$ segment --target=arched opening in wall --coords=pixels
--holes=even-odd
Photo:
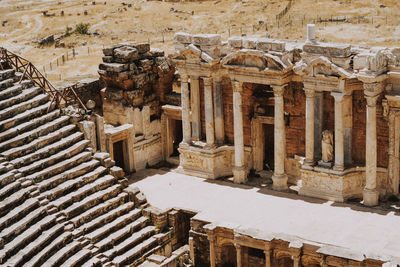
[[[247,251],[247,260],[248,258],[247,266],[258,267],[264,267],[265,265],[265,255],[263,250],[249,247]]]
[[[281,257],[283,258],[275,259],[275,262],[274,266],[277,267],[292,267],[294,266],[294,262],[291,258],[287,257]]]
[[[227,245],[223,245],[221,249],[221,262],[220,266],[223,267],[236,267],[237,265],[236,259],[237,259],[236,255],[236,251],[235,247],[231,244],[225,244]]]
[[[117,166],[123,168],[121,169],[125,169],[124,163],[123,142],[124,141],[119,141],[114,143],[113,144],[113,154],[116,167]]]

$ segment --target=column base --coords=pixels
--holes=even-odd
[[[344,169],[344,165],[334,165],[333,168],[333,170],[340,171],[344,171],[345,167]]]
[[[279,174],[281,175],[274,174],[272,177],[273,182],[272,189],[278,191],[284,191],[288,190],[288,188],[287,184],[288,178],[286,174]]]
[[[315,165],[315,161],[313,160],[309,160],[305,159],[303,165],[310,166],[311,167]]]
[[[363,192],[363,204],[366,206],[371,206],[369,207],[376,206],[379,204],[379,192],[375,189],[364,189]]]
[[[239,184],[247,182],[247,171],[245,167],[244,166],[240,167],[236,167],[235,165],[232,170],[234,178],[234,183],[238,183]]]

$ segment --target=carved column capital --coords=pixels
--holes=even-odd
[[[372,83],[364,83],[363,86],[366,94],[369,93],[373,93],[378,94],[382,92],[384,88],[383,83],[381,82],[374,82]]]
[[[188,82],[188,77],[189,77],[186,73],[182,73],[180,76],[181,80],[181,82],[186,83]]]
[[[238,81],[233,81],[233,92],[237,92],[242,93],[243,89],[243,83]]]
[[[199,80],[199,76],[195,75],[191,75],[189,76],[191,81]]]
[[[342,102],[343,98],[345,95],[341,92],[331,92],[331,96],[334,97],[335,102]]]
[[[271,85],[272,90],[273,88],[274,96],[277,97],[282,97],[285,90],[286,84],[284,85]]]
[[[314,98],[315,96],[315,91],[314,89],[310,89],[304,88],[305,94],[307,99],[308,98]]]
[[[209,77],[204,77],[203,80],[205,88],[207,85],[207,87],[212,86],[213,79]]]
[[[370,107],[375,107],[376,105],[376,103],[379,97],[379,94],[369,94],[365,93],[365,97],[367,101],[367,105]]]

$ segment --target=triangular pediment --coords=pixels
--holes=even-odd
[[[173,58],[176,60],[183,60],[187,62],[188,63],[192,63],[197,64],[204,63],[212,65],[218,62],[218,60],[214,59],[210,56],[204,52],[202,52],[199,48],[192,44],[191,44],[180,50],[180,52]]]
[[[302,60],[297,63],[296,64],[293,69],[296,74],[303,76],[316,77],[320,76],[321,77],[325,77],[348,78],[352,78],[352,73],[338,66],[330,61],[327,57],[322,56],[312,60],[309,62]]]
[[[285,64],[284,64],[280,58],[276,56],[256,50],[248,50],[244,49],[239,51],[232,53],[223,58],[221,62],[224,67],[229,68],[242,68],[251,70],[266,71],[276,71],[281,72],[287,69],[289,67]]]

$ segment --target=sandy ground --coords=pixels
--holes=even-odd
[[[265,36],[280,39],[304,40],[307,23],[317,22],[317,36],[320,41],[359,43],[367,45],[375,45],[396,46],[400,40],[400,19],[398,15],[400,10],[400,2],[392,0],[295,0],[289,11],[279,22],[276,17],[287,5],[289,1],[264,0],[225,0],[194,2],[169,2],[134,0],[105,0],[101,1],[63,0],[0,0],[0,22],[5,25],[0,27],[0,44],[30,60],[50,77],[51,81],[68,80],[75,80],[77,75],[96,76],[97,65],[101,60],[101,48],[106,45],[126,41],[151,42],[152,46],[161,48],[170,54],[173,50],[172,40],[174,32],[183,31],[194,33],[221,33],[225,39],[232,35]],[[80,22],[90,24],[90,33],[97,33],[90,35],[72,35],[62,40],[68,48],[39,47],[35,41],[51,34],[58,36],[64,33],[67,27],[74,28]],[[74,60],[67,61],[62,67],[56,65],[56,60],[72,48],[85,50],[89,47],[92,52],[89,55],[82,53]],[[330,22],[326,20],[346,17],[346,22]],[[41,12],[46,10],[51,16],[46,17]],[[60,14],[64,10],[64,17]]]
[[[398,212],[366,208],[354,205],[335,203],[328,201],[300,197],[294,194],[281,193],[270,190],[218,181],[199,178],[161,170],[149,169],[137,173],[132,176],[133,183],[129,186],[137,186],[146,196],[149,203],[158,208],[165,209],[176,207],[191,210],[199,211],[197,218],[223,225],[229,224],[234,227],[244,226],[263,233],[295,240],[327,244],[349,249],[358,253],[362,253],[369,257],[373,255],[400,257],[400,232],[398,228],[400,224],[400,217]]]

